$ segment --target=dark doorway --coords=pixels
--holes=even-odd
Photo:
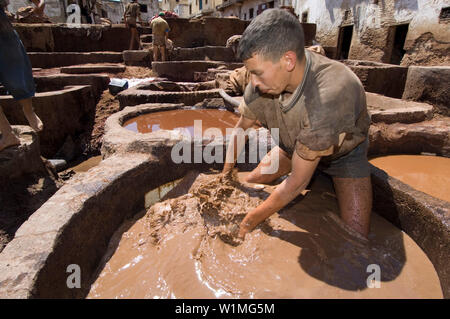
[[[409,26],[409,24],[402,24],[404,25],[399,25],[395,26],[395,31],[394,41],[390,62],[391,64],[395,64],[399,65],[406,51],[404,50],[404,46]]]
[[[345,26],[340,28],[339,40],[338,45],[338,50],[337,59],[348,59],[351,44],[353,31],[353,25],[348,25],[350,26]]]
[[[307,12],[303,12],[302,15],[301,22],[303,23],[307,23],[308,19],[308,12],[306,11]]]

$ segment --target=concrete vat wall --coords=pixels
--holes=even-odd
[[[37,115],[40,117],[44,124],[44,130],[38,133],[40,142],[42,155],[47,158],[52,158],[58,151],[70,136],[72,141],[76,141],[80,134],[85,133],[92,129],[93,121],[95,114],[95,100],[93,91],[91,86],[71,86],[60,90],[37,93],[33,100],[33,105]],[[12,96],[0,96],[0,103],[6,116],[12,124],[26,125],[27,122],[20,107],[17,102],[13,100]]]

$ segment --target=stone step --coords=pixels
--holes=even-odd
[[[409,66],[408,73],[404,92],[402,98],[430,103],[437,107],[439,113],[449,116],[450,114],[450,107],[449,98],[450,94],[449,90],[450,86],[450,66],[432,66],[428,67],[424,66]]]
[[[61,73],[74,74],[79,74],[100,73],[119,73],[124,72],[126,68],[124,65],[118,64],[85,64],[87,65],[82,65],[63,67],[60,70]]]
[[[232,62],[212,61],[170,61],[166,62],[152,62],[152,70],[156,73],[161,77],[166,77],[170,80],[175,81],[194,81],[194,72],[206,72],[210,68],[217,68],[221,66],[225,66],[225,69],[232,70],[243,66],[243,63]]]
[[[188,106],[192,106],[209,98],[220,98],[219,91],[218,89],[214,89],[186,92],[173,92],[159,91],[145,90],[133,87],[118,94],[118,98],[120,102],[120,110],[127,106],[131,106],[149,103],[182,103]]]
[[[237,61],[235,56],[231,48],[220,46],[203,46],[205,47],[187,48],[175,48],[171,51],[169,56],[171,61],[184,61],[195,60],[216,61],[233,62]]]
[[[149,67],[151,66],[152,58],[152,54],[147,50],[127,50],[123,52],[123,58],[125,65],[136,66],[142,66]]]
[[[450,157],[450,135],[448,129],[450,126],[450,118],[446,117],[441,119],[435,119],[418,123],[405,124],[401,123],[388,124],[382,123],[375,123],[370,126],[369,134],[370,140],[369,155],[390,154],[419,154],[423,152],[429,153],[433,153],[440,156]]]
[[[20,145],[9,147],[1,151],[0,152],[0,181],[10,180],[23,177],[30,174],[34,174],[38,175],[47,174],[46,171],[45,166],[41,158],[40,146],[38,136],[31,127],[23,125],[12,125],[13,131],[20,140]]]
[[[120,63],[123,61],[121,52],[27,52],[29,57],[33,68],[49,68],[60,67],[83,64],[94,63]]]
[[[407,67],[396,65],[380,63],[371,61],[355,60],[343,60],[341,62],[348,66],[358,77],[362,83],[366,92],[381,94],[385,96],[396,98],[401,98],[404,90],[408,69]]]
[[[366,92],[366,97],[368,109],[371,115],[372,122],[397,123],[413,123],[420,122],[431,119],[433,115],[433,106],[429,104],[392,98],[373,93]]]

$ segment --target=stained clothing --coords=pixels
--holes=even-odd
[[[14,98],[15,100],[19,100],[29,98],[35,96],[35,85],[33,77],[31,64],[24,47],[17,33],[13,28],[6,15],[3,8],[0,8],[0,82]]]
[[[246,68],[244,65],[244,67],[238,68],[231,72],[229,79],[227,83],[226,91],[231,91],[236,95],[243,95],[245,91],[246,86],[250,81],[250,74]]]
[[[295,150],[299,156],[307,160],[312,160],[318,157],[322,157],[319,167],[329,167],[330,175],[342,177],[366,177],[370,173],[366,155],[367,151],[367,140],[370,118],[368,114],[364,89],[358,77],[349,69],[341,63],[305,50],[306,62],[305,72],[302,82],[292,94],[285,93],[278,97],[261,93],[253,87],[251,83],[247,85],[244,95],[244,100],[238,108],[244,117],[260,121],[265,128],[279,128],[279,146],[291,156]],[[347,162],[356,164],[346,174],[338,168]],[[347,160],[343,160],[347,154]]]
[[[140,14],[140,6],[137,2],[133,2],[126,5],[125,14],[126,22],[131,26],[136,26],[136,22],[138,17]]]
[[[159,17],[158,17],[154,19],[153,19],[150,25],[150,28],[151,26],[153,37],[154,35],[161,36],[165,36],[165,33],[169,31],[170,29],[168,24],[163,18]]]

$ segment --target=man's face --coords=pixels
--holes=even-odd
[[[253,87],[257,88],[261,93],[273,95],[279,95],[284,91],[287,85],[288,73],[285,69],[283,59],[277,62],[273,62],[269,59],[267,59],[258,54],[255,54],[251,57],[243,62],[250,73],[250,79]]]

